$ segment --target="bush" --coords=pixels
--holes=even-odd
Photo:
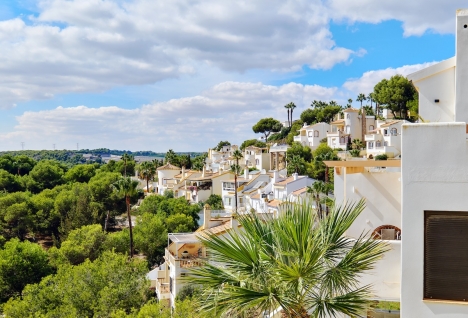
[[[388,158],[386,154],[379,154],[381,155],[376,155],[375,158],[375,160],[387,160]]]
[[[358,149],[353,149],[348,152],[350,153],[352,157],[359,157],[360,154],[360,150]]]

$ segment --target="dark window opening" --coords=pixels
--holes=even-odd
[[[425,235],[424,240],[424,299],[432,299],[462,301],[468,300],[468,247],[468,212],[441,212],[425,211],[424,230]]]

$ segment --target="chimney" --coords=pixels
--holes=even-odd
[[[185,166],[182,166],[182,173],[181,171],[182,175],[182,178],[186,177],[185,176]]]
[[[202,177],[203,179],[205,176],[206,169],[205,166],[203,166]]]
[[[279,182],[279,171],[275,170],[273,173],[273,183],[275,183]]]
[[[204,209],[204,216],[203,229],[205,230],[210,228],[211,214],[211,208],[209,204],[205,204]]]
[[[249,176],[249,170],[247,166],[245,166],[244,169],[244,179],[247,180],[248,180]]]
[[[231,227],[232,229],[236,229],[239,225],[239,223],[237,219],[237,215],[233,215],[235,214],[231,215],[230,224],[231,222]]]
[[[298,173],[293,173],[292,176],[293,176],[293,180],[297,180],[298,178]]]

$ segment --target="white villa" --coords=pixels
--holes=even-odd
[[[365,135],[366,149],[366,155],[369,157],[371,154],[374,158],[377,155],[386,154],[390,158],[394,158],[401,154],[401,137],[402,125],[408,121],[402,120],[393,120],[388,122],[379,120],[376,120],[376,129],[369,131],[369,133]]]
[[[402,126],[402,207],[402,252],[401,309],[402,317],[446,317],[457,318],[468,317],[468,278],[466,268],[468,268],[468,255],[465,247],[468,242],[468,214],[467,204],[468,182],[468,91],[466,87],[468,83],[468,10],[458,10],[456,14],[456,57],[436,64],[408,76],[419,93],[419,112],[422,118],[430,123],[406,124]],[[431,142],[420,142],[426,140]]]
[[[259,171],[265,169],[265,170],[270,169],[270,155],[267,148],[261,148],[253,146],[249,146],[244,149],[243,158],[246,167],[250,168],[254,168]]]
[[[321,140],[327,137],[327,133],[331,131],[331,126],[326,123],[318,123],[311,125],[307,125],[305,122],[304,125],[299,131],[300,132],[298,136],[294,136],[294,141],[300,143],[304,146],[309,146],[314,151],[319,145]]]

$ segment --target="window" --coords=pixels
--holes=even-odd
[[[345,144],[345,137],[340,137],[340,144]]]
[[[424,226],[424,299],[434,299],[458,301],[465,301],[468,297],[468,273],[466,270],[468,267],[468,254],[465,249],[468,244],[468,212],[441,212],[425,211]]]
[[[373,149],[374,143],[372,142],[368,142],[368,149]]]
[[[350,119],[350,114],[347,114],[347,119]]]
[[[349,134],[350,132],[350,127],[348,124],[346,127],[346,133]]]
[[[388,146],[388,142],[386,141],[384,141],[384,146],[387,147]]]
[[[234,182],[223,182],[223,191],[234,191],[235,189],[235,187]]]
[[[314,137],[319,137],[319,131],[315,130],[317,131],[314,131]]]
[[[231,197],[225,197],[224,200],[224,205],[229,206],[231,206]]]
[[[387,136],[388,136],[388,130],[386,129],[384,129],[384,135]]]
[[[374,130],[374,126],[372,125],[370,125],[369,128],[369,130]]]
[[[376,148],[382,147],[381,146],[381,141],[377,141],[376,144]]]
[[[309,131],[308,133],[308,137],[312,137],[313,135],[313,131]]]
[[[259,166],[259,159],[256,159],[255,161],[257,166],[258,164]]]
[[[397,129],[396,128],[392,128],[391,131],[391,135],[393,136],[397,136]]]
[[[173,292],[173,279],[174,278],[170,277],[170,282],[169,287],[171,295]]]

